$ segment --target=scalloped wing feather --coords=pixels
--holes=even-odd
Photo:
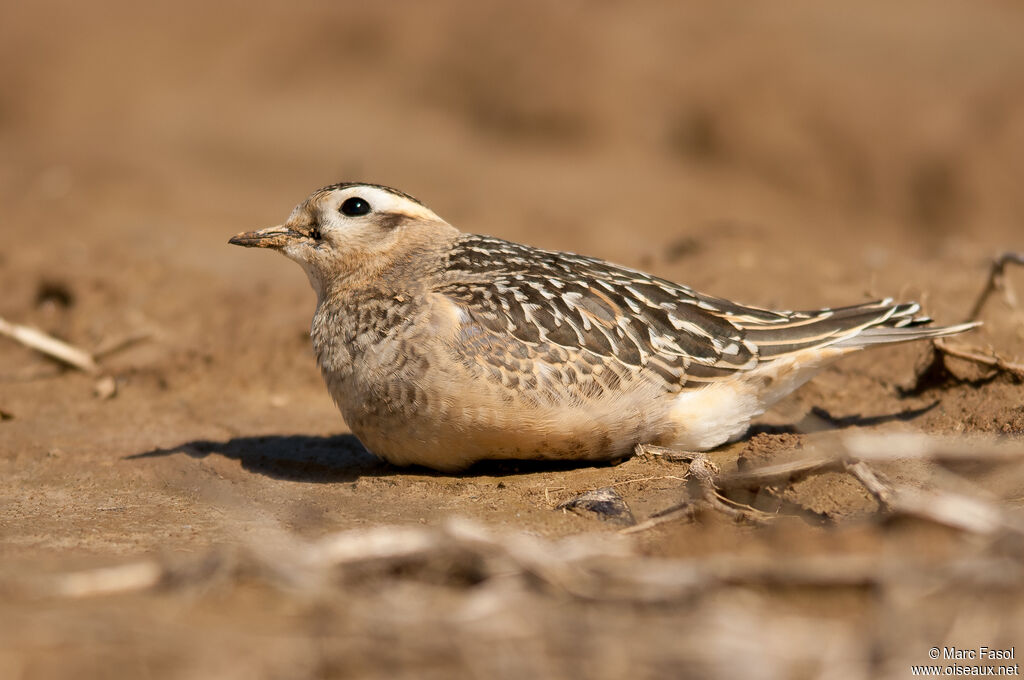
[[[443,284],[436,289],[466,311],[467,336],[492,335],[484,355],[494,354],[494,348],[515,337],[530,360],[570,357],[551,357],[552,347],[573,355],[572,363],[579,364],[585,356],[616,367],[617,373],[643,373],[661,380],[668,391],[697,387],[750,370],[767,361],[789,356],[801,351],[831,347],[853,350],[870,343],[933,337],[938,329],[912,330],[931,319],[913,316],[920,310],[916,303],[894,304],[891,298],[842,308],[792,312],[760,309],[701,294],[686,286],[594,258],[539,249],[489,237],[464,234],[447,259]],[[479,342],[465,348],[468,353],[480,351]],[[878,327],[890,329],[886,334],[869,330]],[[862,345],[854,339],[859,336],[866,338]]]

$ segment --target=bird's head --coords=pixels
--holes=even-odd
[[[384,186],[361,183],[340,183],[318,190],[297,206],[283,224],[258,231],[240,233],[230,239],[228,243],[249,247],[271,248],[279,251],[302,266],[320,297],[336,282],[359,275],[371,277],[412,252],[457,233],[455,229],[411,196]]]

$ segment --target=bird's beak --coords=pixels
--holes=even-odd
[[[238,245],[246,247],[277,248],[281,248],[300,235],[298,232],[294,231],[283,225],[280,225],[260,230],[240,233],[229,239],[229,244]]]

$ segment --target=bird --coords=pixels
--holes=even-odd
[[[868,347],[958,334],[977,326],[974,322],[934,328],[915,302],[895,303],[891,298],[813,311],[774,311],[706,295],[684,285],[597,258],[537,248],[494,237],[461,232],[412,196],[382,185],[345,181],[314,191],[278,226],[234,235],[229,244],[277,250],[301,266],[318,298],[310,332],[316,360],[329,392],[350,430],[370,452],[397,466],[418,465],[453,473],[484,459],[612,461],[629,457],[638,445],[659,445],[683,451],[707,451],[744,437],[752,420],[839,358]]]

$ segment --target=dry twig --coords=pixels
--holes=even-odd
[[[679,520],[692,520],[699,509],[694,503],[685,500],[684,502],[670,507],[653,514],[646,520],[637,523],[636,525],[620,530],[620,534],[630,534],[645,531],[662,524]]]
[[[993,260],[986,283],[973,306],[967,320],[974,321],[978,319],[984,306],[993,292],[1000,290],[1004,293],[1008,304],[1011,308],[1016,308],[1017,304],[1016,295],[1005,279],[1005,269],[1008,264],[1024,265],[1024,254],[1020,253],[1007,252],[1002,254]]]
[[[637,553],[629,543],[609,541],[607,535],[572,537],[555,541],[520,533],[495,532],[473,523],[455,520],[440,527],[387,527],[341,532],[312,543],[296,541],[283,551],[250,550],[232,555],[217,548],[189,564],[175,566],[160,560],[145,560],[122,565],[63,574],[45,582],[44,595],[63,598],[94,597],[197,585],[218,577],[230,579],[257,578],[284,590],[319,591],[344,586],[344,576],[364,573],[368,565],[376,565],[386,578],[400,579],[409,577],[408,565],[431,560],[456,575],[472,564],[482,579],[517,578],[528,587],[532,585],[586,600],[642,602],[669,602],[735,586],[847,587],[917,585],[923,580],[947,585],[983,583],[1005,587],[1024,585],[1024,567],[1015,559],[973,558],[937,563],[903,560],[896,563],[863,556],[828,555],[780,560],[722,555],[691,559],[650,558]]]
[[[1006,252],[993,260],[986,283],[973,305],[966,321],[977,321],[986,303],[993,293],[998,290],[1003,292],[1008,305],[1015,309],[1017,305],[1017,298],[1012,288],[1006,280],[1005,273],[1008,264],[1024,265],[1024,254],[1020,253]],[[1024,380],[1024,364],[1009,361],[994,352],[971,347],[957,347],[949,344],[946,339],[935,339],[932,344],[938,356],[949,356],[974,363],[1000,373],[1010,374],[1017,380]]]
[[[545,502],[552,506],[554,503],[550,496],[550,491],[559,491],[564,490],[568,487],[564,486],[558,486],[554,487],[544,487]]]
[[[765,466],[719,477],[717,483],[723,489],[750,489],[784,483],[807,474],[840,468],[842,464],[840,460],[834,456],[824,456],[796,460]]]
[[[894,510],[894,501],[895,491],[887,484],[883,482],[867,464],[862,461],[848,462],[845,466],[846,471],[855,477],[875,498],[883,509],[890,512]]]
[[[851,459],[870,461],[892,461],[902,459],[917,459],[951,463],[971,461],[1000,462],[1024,462],[1024,446],[1017,443],[990,438],[974,439],[965,437],[949,438],[917,433],[874,433],[865,432],[847,434],[841,438],[842,451]]]
[[[0,335],[4,335],[26,346],[88,373],[96,373],[100,370],[94,358],[89,352],[57,339],[37,329],[19,324],[11,323],[0,317]]]
[[[772,516],[750,507],[739,504],[726,498],[719,492],[718,485],[719,471],[717,467],[704,452],[682,452],[663,447],[648,445],[638,445],[637,450],[638,455],[647,455],[660,456],[669,461],[690,463],[687,476],[696,482],[701,492],[701,502],[711,509],[738,520],[761,524],[771,519]],[[692,515],[694,509],[686,512]]]
[[[991,351],[987,353],[975,348],[950,346],[944,339],[938,339],[933,341],[936,350],[945,355],[969,361],[994,370],[1000,372],[1008,373],[1018,380],[1024,380],[1024,364],[1011,362]]]
[[[165,575],[166,567],[154,561],[147,560],[115,566],[70,573],[58,577],[53,585],[53,593],[62,597],[77,598],[113,594],[151,589],[160,583]]]
[[[149,330],[142,330],[125,335],[108,339],[103,342],[94,350],[93,355],[96,359],[99,359],[121,351],[144,341],[148,340],[153,337],[153,332]]]
[[[1010,534],[1024,537],[1024,523],[990,501],[944,490],[924,490],[888,481],[868,465],[868,461],[892,461],[902,459],[924,459],[942,462],[985,461],[994,462],[1024,461],[1024,448],[990,441],[984,446],[960,439],[949,440],[916,434],[851,434],[840,440],[840,451],[832,455],[819,455],[722,476],[704,453],[681,452],[652,446],[638,447],[640,453],[691,464],[686,475],[699,485],[702,494],[698,500],[688,500],[665,509],[621,533],[636,533],[677,519],[691,519],[704,506],[735,518],[760,524],[770,521],[774,516],[734,502],[722,495],[720,490],[753,489],[786,483],[810,474],[833,470],[844,471],[858,480],[878,501],[883,513],[913,516],[956,529],[982,535]]]
[[[847,464],[847,469],[878,501],[885,510],[891,513],[913,516],[956,529],[982,535],[992,535],[1000,533],[1010,533],[1024,536],[1024,525],[1009,516],[993,503],[943,490],[923,490],[905,486],[896,486],[876,473],[863,461]]]

